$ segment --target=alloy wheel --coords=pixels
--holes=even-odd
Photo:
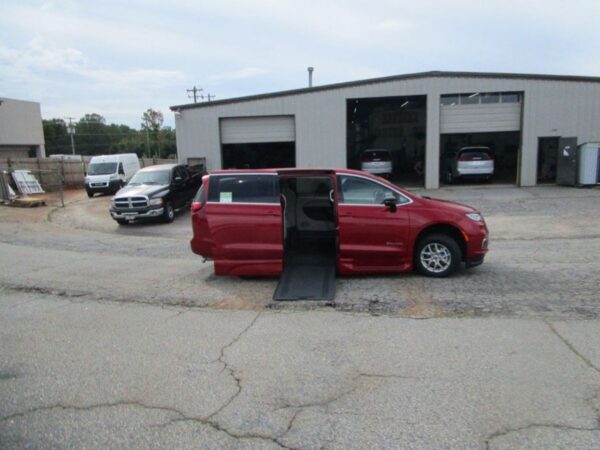
[[[428,244],[421,250],[420,259],[422,266],[427,270],[434,273],[440,273],[445,271],[452,265],[452,256],[450,251],[444,244],[437,242],[433,242]]]

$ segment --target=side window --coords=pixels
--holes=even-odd
[[[181,178],[181,180],[185,180],[185,174],[181,167],[176,167],[175,169],[174,167],[173,178],[174,180],[176,176],[177,177]]]
[[[208,202],[225,203],[280,203],[278,177],[271,175],[214,175],[210,177]]]
[[[342,175],[338,177],[339,191],[341,194],[341,203],[346,204],[375,205],[383,204],[386,198],[395,198],[398,204],[408,203],[408,199],[396,192],[380,184],[370,180],[358,177]]]
[[[205,203],[206,199],[204,186],[202,184],[201,186],[194,197],[193,202],[202,204],[203,205]]]

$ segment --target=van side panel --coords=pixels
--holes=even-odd
[[[206,206],[206,215],[211,236],[213,240],[213,254],[216,275],[247,275],[258,276],[271,275],[276,276],[282,272],[283,262],[283,248],[281,204],[272,204],[214,203],[208,202]]]

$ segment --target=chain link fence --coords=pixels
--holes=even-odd
[[[27,170],[35,177],[44,191],[44,194],[26,194],[29,199],[39,199],[52,206],[64,206],[65,200],[65,193],[69,196],[71,190],[84,189],[88,163],[91,157],[84,157],[80,160],[70,160],[55,158],[10,158],[0,159],[0,170],[5,174],[4,178],[10,185],[16,194],[21,194],[13,178],[13,173],[17,170]],[[140,166],[144,167],[159,164],[176,162],[172,159],[140,158]]]

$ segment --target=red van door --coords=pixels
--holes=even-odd
[[[279,189],[279,179],[277,174],[266,174],[214,174],[210,176],[206,215],[213,242],[213,255],[216,275],[277,275],[281,273],[283,254],[282,217]]]
[[[409,229],[409,216],[407,206],[411,200],[381,183],[367,177],[345,174],[338,174],[338,201],[339,249],[338,272],[345,273],[397,272],[406,270],[410,265],[410,251],[408,243]],[[389,198],[395,200],[396,208],[385,206],[384,201]]]

